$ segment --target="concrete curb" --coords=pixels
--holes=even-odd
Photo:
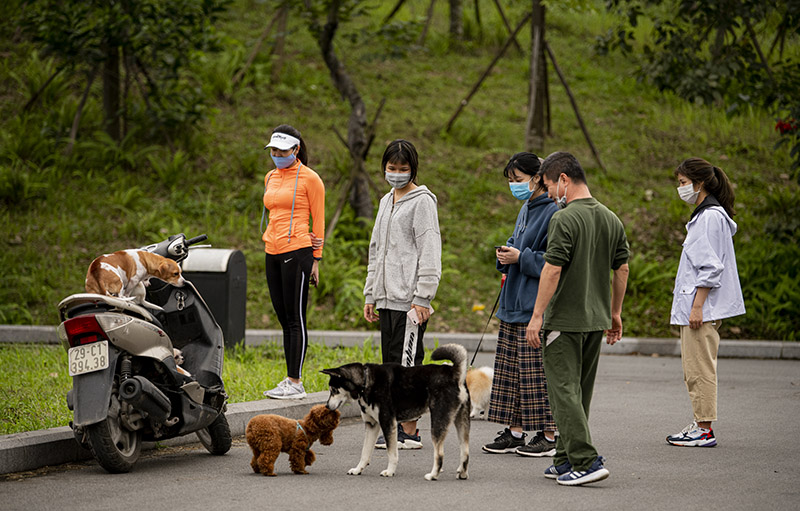
[[[800,342],[755,340],[720,340],[719,358],[751,358],[800,360]],[[603,343],[602,354],[632,354],[674,356],[680,356],[680,340],[673,338],[646,338],[625,337],[613,347]],[[34,343],[59,344],[55,326],[44,326],[0,325],[0,343]],[[341,331],[309,330],[309,340],[329,346],[353,346],[360,345],[369,340],[377,344],[379,340],[379,331]],[[433,347],[435,343],[442,344],[454,342],[463,345],[471,354],[475,351],[481,339],[481,334],[465,333],[447,333],[427,332],[425,336],[426,347]],[[277,342],[282,340],[282,330],[248,329],[245,333],[245,346],[256,346],[269,342]],[[480,346],[480,352],[494,353],[496,347],[496,332],[487,332]]]
[[[20,433],[0,436],[0,474],[4,474],[34,470],[46,466],[81,461],[92,458],[91,453],[76,442],[70,427],[65,426],[44,430]],[[310,393],[306,399],[286,401],[268,399],[257,401],[229,404],[226,415],[233,437],[244,435],[246,425],[252,417],[261,414],[275,414],[295,419],[302,419],[314,405],[325,403],[329,394],[325,392]],[[199,441],[195,433],[158,443],[146,442],[143,446],[143,450],[150,450],[160,446],[175,446],[198,443]],[[343,418],[361,416],[358,408],[350,403],[340,409]]]

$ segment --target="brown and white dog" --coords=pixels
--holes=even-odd
[[[469,390],[471,402],[471,410],[470,417],[475,419],[482,418],[486,418],[486,411],[487,413],[491,394],[493,376],[494,372],[492,368],[484,366],[479,368],[470,368],[467,373],[466,378],[466,384]]]
[[[92,293],[131,299],[139,304],[154,308],[160,307],[145,301],[146,292],[145,286],[149,285],[150,278],[155,277],[177,287],[182,287],[185,282],[181,274],[181,268],[175,261],[147,251],[134,249],[129,249],[99,256],[91,263],[86,276],[85,288],[88,293]]]
[[[184,363],[185,359],[182,353],[182,351],[176,348],[173,348],[173,355],[176,366],[178,372],[186,376],[191,377],[191,373],[184,369],[184,368],[180,365]]]

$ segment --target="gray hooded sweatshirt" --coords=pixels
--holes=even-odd
[[[430,304],[436,294],[441,275],[441,238],[439,228],[436,196],[425,186],[418,186],[393,204],[393,189],[381,199],[369,246],[369,261],[364,292],[366,304],[375,304],[375,308],[408,311],[412,304],[430,308]]]

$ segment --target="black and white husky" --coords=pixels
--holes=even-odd
[[[424,477],[428,480],[436,480],[441,472],[444,450],[444,440],[450,424],[455,424],[460,443],[460,463],[457,473],[459,479],[468,479],[470,412],[470,400],[465,381],[467,369],[467,352],[461,345],[449,344],[438,348],[432,354],[432,360],[451,360],[453,365],[428,365],[404,367],[399,364],[368,364],[354,363],[321,371],[330,376],[330,394],[326,406],[333,411],[345,402],[353,401],[359,404],[366,431],[360,462],[347,473],[358,476],[369,463],[378,435],[382,430],[387,446],[389,463],[387,469],[381,472],[381,476],[392,477],[395,473],[398,461],[397,434],[397,422],[416,420],[426,412],[431,412],[431,433],[434,450],[433,470]]]

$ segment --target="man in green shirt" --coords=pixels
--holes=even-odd
[[[542,164],[543,179],[549,194],[562,209],[552,216],[548,230],[548,244],[533,314],[526,331],[527,342],[536,349],[543,342],[543,356],[550,403],[559,433],[553,465],[545,471],[545,477],[556,479],[559,484],[571,486],[599,481],[608,477],[609,473],[592,443],[588,422],[589,411],[603,334],[607,331],[607,343],[614,345],[622,336],[621,309],[627,282],[629,249],[623,225],[613,212],[591,196],[585,174],[575,156],[565,152],[558,152],[549,156]]]

